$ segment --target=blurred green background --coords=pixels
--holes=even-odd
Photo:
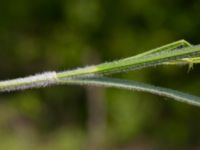
[[[51,70],[59,71],[126,57],[184,38],[194,44],[200,43],[200,0],[176,0],[172,1],[164,0],[36,0],[32,1],[24,0],[9,0],[0,2],[0,80],[14,78]],[[64,85],[50,87],[42,89],[36,89],[11,93],[0,93],[0,149],[5,150],[82,150],[154,150],[159,149],[170,150],[195,150],[200,149],[200,109],[165,98],[143,93],[132,92],[115,89],[108,89]],[[200,96],[200,65],[195,65],[193,70],[187,73],[187,66],[163,66],[124,74],[112,75],[116,77],[130,79],[175,89]]]

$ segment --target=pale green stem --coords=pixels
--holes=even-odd
[[[74,77],[79,76],[99,74],[109,74],[126,71],[133,70],[142,69],[142,68],[154,66],[163,64],[168,62],[172,62],[178,60],[182,60],[180,59],[199,57],[200,55],[200,44],[196,46],[183,48],[181,49],[176,49],[173,51],[164,51],[156,53],[151,54],[147,56],[141,57],[131,57],[107,63],[104,63],[99,65],[82,68],[74,70],[61,72],[57,74],[59,78]]]

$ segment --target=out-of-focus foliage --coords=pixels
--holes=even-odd
[[[146,50],[183,38],[195,44],[200,43],[200,12],[200,1],[173,0],[175,1],[159,0],[90,0],[36,0],[32,1],[24,0],[9,0],[0,2],[0,80],[51,70],[63,70],[95,63],[101,61],[111,60],[133,55]],[[98,93],[99,89],[89,90],[83,87],[73,86],[60,86],[43,89],[4,94],[0,94],[0,149],[12,150],[25,149],[43,150],[47,149],[60,150],[69,149],[73,150],[86,149],[118,149],[123,150],[136,149],[140,150],[161,149],[200,149],[200,109],[195,107],[154,96],[147,94],[135,93],[113,89],[107,89]],[[200,91],[199,66],[195,66],[193,70],[188,74],[187,67],[174,67],[170,66],[148,69],[132,73],[116,75],[119,77],[146,82],[176,89],[198,95]],[[100,107],[100,112],[92,112]]]

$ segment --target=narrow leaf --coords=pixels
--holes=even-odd
[[[77,78],[71,79],[59,80],[60,84],[69,84],[88,85],[104,87],[110,87],[117,88],[134,91],[140,91],[154,94],[166,97],[171,98],[175,100],[193,105],[198,106],[200,106],[200,97],[194,96],[189,94],[174,90],[157,86],[147,84],[134,81],[118,79],[105,77],[87,77],[83,78]]]

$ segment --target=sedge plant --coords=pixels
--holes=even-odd
[[[147,92],[158,95],[171,98],[175,100],[183,102],[197,106],[200,106],[200,97],[196,96],[170,89],[147,84],[123,79],[119,79],[108,77],[111,74],[124,72],[133,71],[149,67],[161,65],[188,65],[188,70],[192,69],[193,65],[200,63],[200,45],[192,45],[184,40],[180,40],[175,42],[159,47],[137,55],[130,57],[110,62],[104,63],[97,65],[89,66],[81,68],[59,72],[52,71],[34,75],[26,77],[9,80],[3,81],[0,82],[0,92],[9,92],[19,90],[23,90],[31,88],[35,88],[44,87],[51,85],[66,84],[87,85],[105,87],[111,87],[129,90]]]

